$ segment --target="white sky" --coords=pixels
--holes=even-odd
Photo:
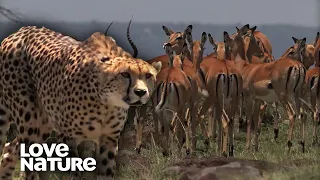
[[[197,22],[219,24],[249,23],[252,24],[271,24],[280,23],[302,25],[306,26],[319,27],[320,21],[320,0],[221,0],[217,1],[211,0],[0,0],[1,5],[21,14],[28,20],[62,21],[89,21],[93,20],[100,21],[127,21],[134,15],[134,22]],[[0,17],[0,21],[5,21],[5,17]]]

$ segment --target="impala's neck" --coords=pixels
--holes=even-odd
[[[180,55],[176,55],[173,60],[173,67],[174,67],[178,68],[183,69],[183,61],[181,60],[181,56]]]
[[[315,65],[316,67],[320,67],[320,40],[316,40],[315,44],[314,42],[315,46],[314,44],[315,50],[314,51]]]
[[[295,44],[295,45],[289,48],[281,57],[282,58],[289,58],[293,60],[301,62],[305,67],[307,69],[314,64],[315,61],[314,52],[315,49],[314,49],[313,45],[305,45],[307,46],[303,49],[302,50],[298,44]]]
[[[196,41],[191,45],[190,49],[191,47],[191,54],[192,60],[194,67],[194,71],[197,72],[199,71],[201,62],[203,57],[203,51],[201,47],[200,42]]]
[[[233,51],[228,54],[227,55],[228,58],[229,56],[231,61],[232,59],[235,63],[236,68],[241,72],[242,72],[243,68],[249,64],[246,59],[246,55],[244,43],[241,37],[240,36],[236,36],[232,43],[234,43],[234,46],[232,50]]]
[[[315,50],[314,46],[309,44],[308,44],[304,53],[301,55],[303,55],[302,59],[303,57],[303,63],[307,70],[308,69],[309,69],[312,65],[317,63],[316,61],[316,57],[314,56]]]
[[[320,67],[320,49],[317,49],[315,52],[315,67]]]
[[[217,44],[217,49],[216,58],[219,60],[225,60],[226,58],[226,52],[225,43],[221,42]]]

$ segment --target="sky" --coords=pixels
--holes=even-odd
[[[135,22],[196,22],[218,24],[232,24],[236,23],[263,24],[286,24],[299,25],[313,27],[319,27],[320,21],[320,0],[221,0],[217,1],[211,0],[0,0],[0,4],[5,7],[10,9],[15,12],[20,13],[24,19],[35,21],[63,21],[67,22],[72,21],[96,21],[107,22],[114,21],[127,22],[133,14]],[[0,21],[6,21],[5,17],[0,17]]]

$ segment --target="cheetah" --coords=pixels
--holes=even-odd
[[[54,129],[58,134],[58,140],[67,144],[70,148],[70,155],[78,156],[77,147],[82,141],[87,140],[95,142],[97,146],[97,164],[96,168],[98,180],[113,179],[115,172],[115,157],[117,153],[119,136],[126,122],[127,111],[130,106],[140,106],[148,101],[155,87],[156,76],[162,67],[161,63],[150,64],[141,59],[137,58],[137,50],[129,36],[130,20],[127,32],[128,39],[135,52],[133,56],[119,47],[113,38],[97,31],[84,41],[79,41],[44,27],[28,26],[23,27],[3,40],[0,49],[0,91],[0,152],[4,151],[0,167],[0,179],[11,179],[14,168],[19,159],[20,149],[19,143],[24,143],[28,146],[33,143],[43,143]],[[10,123],[16,123],[19,132],[15,140],[5,145],[5,139]],[[35,172],[26,172],[26,179],[31,180],[39,175]],[[72,179],[80,179],[81,174],[77,172],[72,174]],[[40,179],[44,179],[39,173]]]

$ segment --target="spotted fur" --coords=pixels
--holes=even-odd
[[[127,111],[130,105],[141,105],[146,103],[154,88],[156,75],[161,68],[161,63],[150,64],[140,59],[133,57],[116,44],[114,39],[101,33],[94,33],[86,40],[82,42],[43,27],[26,26],[4,39],[1,45],[0,66],[1,70],[0,83],[0,132],[1,136],[0,151],[3,151],[6,134],[11,120],[17,124],[19,133],[14,141],[6,145],[6,151],[1,162],[0,171],[0,179],[10,179],[19,155],[19,143],[25,143],[29,145],[34,142],[41,143],[47,139],[53,129],[59,133],[58,137],[60,141],[67,143],[71,148],[71,154],[78,155],[76,146],[84,140],[90,140],[96,142],[99,148],[97,156],[97,167],[98,179],[112,179],[114,175],[115,159],[120,134],[126,121]],[[26,179],[34,179],[36,175],[30,172],[26,172]],[[80,175],[76,173],[73,178],[78,180]]]

